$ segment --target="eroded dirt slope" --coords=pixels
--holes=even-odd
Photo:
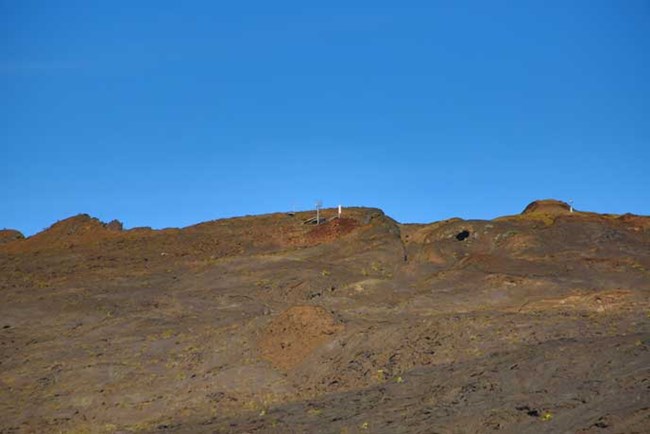
[[[306,224],[312,213],[274,214],[213,221],[182,229],[123,229],[119,222],[104,223],[83,214],[60,222],[40,234],[24,239],[16,231],[3,233],[0,252],[0,432],[386,432],[579,432],[584,433],[647,432],[650,425],[650,217],[573,212],[560,201],[537,201],[520,214],[487,221],[454,219],[430,224],[402,225],[373,208],[344,209],[343,217],[318,225]],[[335,216],[335,210],[324,210],[325,217]]]

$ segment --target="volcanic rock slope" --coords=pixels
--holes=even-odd
[[[182,229],[123,229],[117,221],[106,224],[85,215],[69,218],[30,238],[4,230],[0,252],[0,433],[91,432],[457,433],[466,432],[557,433],[650,433],[650,217],[606,215],[575,211],[558,201],[538,201],[528,206],[523,214],[486,221],[453,219],[429,224],[399,224],[376,209],[352,208],[320,225],[305,224],[312,213],[278,214],[218,220]],[[325,217],[334,217],[336,210],[324,210]]]

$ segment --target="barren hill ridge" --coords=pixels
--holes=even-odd
[[[340,219],[334,209],[323,210],[324,222],[314,225],[313,212],[281,213],[216,220],[180,229],[124,229],[120,221],[105,223],[86,215],[70,217],[27,239],[12,229],[0,233],[0,433],[31,432],[261,432],[391,433],[402,432],[620,433],[645,432],[650,424],[650,217],[600,214],[575,210],[562,201],[542,200],[529,204],[521,214],[486,221],[453,219],[427,224],[401,224],[374,208],[345,208]]]

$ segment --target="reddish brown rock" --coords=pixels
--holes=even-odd
[[[527,206],[522,213],[523,214],[539,213],[554,214],[569,214],[571,209],[570,205],[562,201],[550,199],[545,200],[538,200],[534,201]]]
[[[2,244],[17,240],[20,240],[25,238],[23,234],[20,232],[16,230],[8,229],[2,229],[4,230],[0,230],[0,244]]]

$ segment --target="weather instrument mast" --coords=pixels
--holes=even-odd
[[[320,224],[320,210],[322,206],[322,202],[321,200],[317,200],[315,204],[317,216],[316,217],[316,224]]]

